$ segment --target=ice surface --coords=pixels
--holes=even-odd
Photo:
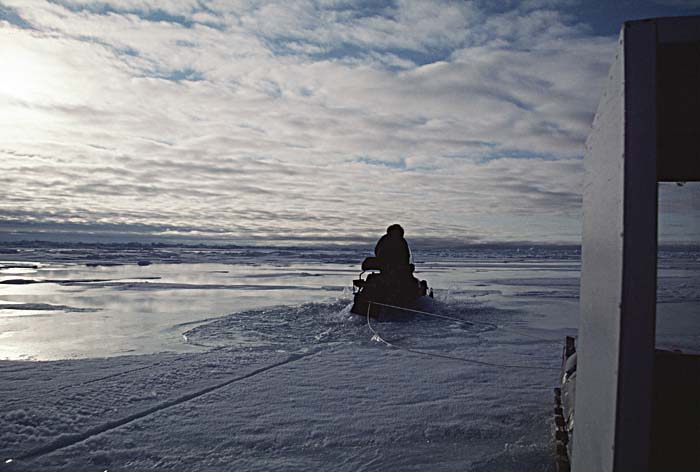
[[[556,385],[563,335],[574,334],[578,318],[578,253],[559,249],[445,252],[418,252],[420,275],[436,287],[436,310],[454,320],[417,316],[410,321],[373,323],[383,338],[402,348],[391,348],[374,340],[364,318],[349,314],[350,294],[348,288],[361,256],[303,253],[273,249],[230,249],[222,260],[213,260],[223,251],[203,249],[202,261],[197,262],[192,248],[157,248],[147,255],[137,250],[116,258],[117,248],[88,248],[105,264],[87,268],[81,248],[22,248],[33,256],[0,263],[0,280],[23,278],[38,281],[31,284],[0,284],[0,346],[8,360],[0,362],[0,470],[348,470],[554,471],[551,435],[552,386]],[[661,307],[674,307],[661,317],[663,330],[673,342],[690,343],[700,330],[685,298],[697,292],[697,271],[686,256],[665,261],[660,279]],[[498,367],[433,357],[429,353],[504,366],[536,366],[542,369]],[[149,259],[154,263],[138,267],[137,261]],[[26,356],[44,361],[19,361]]]
[[[371,341],[363,319],[349,314],[348,305],[341,302],[249,311],[208,322],[186,331],[189,338],[212,346],[206,353],[168,354],[31,363],[11,362],[2,363],[3,397],[10,399],[2,416],[0,446],[5,458],[14,458],[13,469],[78,470],[82,468],[202,470],[361,470],[546,470],[549,466],[549,394],[557,372],[507,371],[440,360],[390,349]],[[500,362],[516,360],[556,365],[558,347],[542,341],[516,342],[515,334],[488,327],[469,328],[462,324],[426,319],[403,323],[377,323],[383,335],[411,347]],[[474,307],[474,317],[495,321],[509,314]],[[504,354],[504,344],[512,345]]]

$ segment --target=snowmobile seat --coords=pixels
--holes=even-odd
[[[353,285],[356,287],[361,288],[365,286],[366,285],[366,281],[360,278],[361,279],[354,279],[353,281]]]
[[[367,257],[363,260],[362,265],[362,271],[377,270],[381,270],[381,265],[379,259],[375,257]]]

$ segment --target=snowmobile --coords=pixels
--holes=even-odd
[[[424,279],[420,281],[413,275],[415,268],[414,264],[409,264],[405,267],[398,267],[390,268],[384,267],[376,257],[366,257],[361,266],[362,271],[357,279],[353,280],[353,286],[354,302],[350,312],[358,315],[384,319],[402,319],[411,318],[418,311],[429,311],[433,303],[433,292]]]

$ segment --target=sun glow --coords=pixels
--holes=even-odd
[[[2,66],[0,73],[0,95],[7,97],[29,102],[46,92],[45,87],[48,83],[45,69],[41,64],[40,59],[37,54],[11,44],[1,44],[0,49],[0,62]]]
[[[51,93],[51,74],[47,74],[47,68],[42,65],[41,55],[27,49],[11,41],[0,41],[0,141],[4,143],[15,141],[33,140],[37,138],[37,130],[46,120],[47,114],[35,106],[43,102]]]
[[[71,65],[67,63],[60,44],[54,38],[38,38],[25,31],[6,29],[0,29],[0,139],[3,143],[36,140],[40,138],[40,134],[60,122],[56,114],[51,112],[51,107],[60,104],[74,104],[80,100],[81,87],[76,85],[75,74],[71,75]]]

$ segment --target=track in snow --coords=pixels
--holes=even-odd
[[[158,404],[122,418],[100,424],[82,433],[64,435],[46,445],[33,449],[6,464],[12,466],[19,465],[24,461],[34,459],[74,445],[95,436],[109,431],[168,408],[179,405],[217,390],[236,382],[250,378],[262,373],[314,355],[321,351],[314,351],[309,353],[291,355],[287,359],[252,371],[244,375],[235,377],[206,388],[185,394],[181,396]]]

